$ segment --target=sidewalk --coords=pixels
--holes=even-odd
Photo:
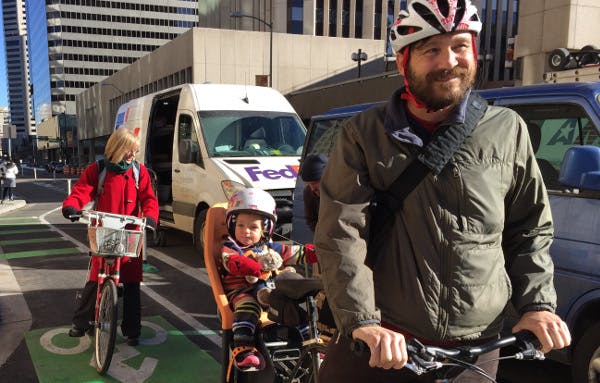
[[[15,199],[17,200],[9,201],[5,201],[1,204],[0,205],[0,215],[1,215],[8,212],[22,207],[26,205],[26,201],[21,199]]]
[[[0,344],[2,344],[0,351],[0,366],[4,365],[8,359],[21,343],[23,339],[24,333],[30,329],[32,322],[31,313],[23,296],[19,285],[12,272],[11,268],[6,259],[2,256],[3,251],[0,247]],[[4,201],[0,206],[0,216],[5,213],[17,209],[26,205],[26,201],[21,199],[10,201]]]

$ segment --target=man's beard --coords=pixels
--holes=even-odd
[[[455,67],[451,70],[442,70],[430,73],[423,77],[418,77],[410,68],[407,72],[407,79],[412,93],[417,100],[425,104],[429,110],[437,111],[458,103],[464,98],[467,92],[473,85],[475,78],[475,70],[468,68]],[[458,77],[461,83],[457,89],[446,83],[441,83],[436,81],[450,77]]]

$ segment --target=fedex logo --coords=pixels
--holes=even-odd
[[[128,120],[129,111],[129,107],[126,107],[128,108],[124,111],[117,114],[115,123],[115,127],[118,128]]]
[[[269,180],[275,180],[283,178],[292,179],[298,177],[298,166],[287,165],[285,168],[278,170],[271,169],[267,169],[261,170],[259,166],[253,166],[245,167],[244,169],[248,174],[252,181],[259,181],[259,175]]]

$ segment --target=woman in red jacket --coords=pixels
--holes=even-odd
[[[63,202],[62,213],[65,218],[78,214],[85,205],[91,201],[96,200],[96,210],[111,213],[146,217],[148,225],[155,228],[158,217],[158,200],[152,188],[150,176],[144,165],[139,164],[139,176],[134,175],[135,156],[139,149],[139,141],[132,131],[122,128],[117,130],[109,137],[105,150],[105,158],[102,166],[106,171],[103,185],[99,186],[99,176],[102,171],[99,167],[99,162],[95,162],[87,167],[73,188],[71,193]],[[141,330],[140,282],[142,281],[142,256],[135,258],[124,257],[121,264],[120,279],[124,286],[123,296],[124,302],[124,311],[121,326],[123,335],[128,338],[127,343],[131,346],[137,345]],[[81,294],[81,301],[74,314],[72,327],[68,334],[73,337],[81,337],[90,329],[93,322],[97,285],[97,278],[100,261],[99,257],[92,257],[89,278]]]

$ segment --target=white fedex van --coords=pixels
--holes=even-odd
[[[120,106],[115,121],[115,128],[130,128],[139,135],[141,144],[138,159],[155,173],[161,225],[192,233],[197,248],[202,249],[202,232],[207,208],[215,203],[225,201],[239,188],[258,187],[267,191],[276,199],[279,231],[290,226],[292,210],[293,191],[298,172],[299,157],[302,152],[306,129],[292,107],[282,95],[272,88],[237,85],[208,84],[185,84],[151,94],[128,102]]]

